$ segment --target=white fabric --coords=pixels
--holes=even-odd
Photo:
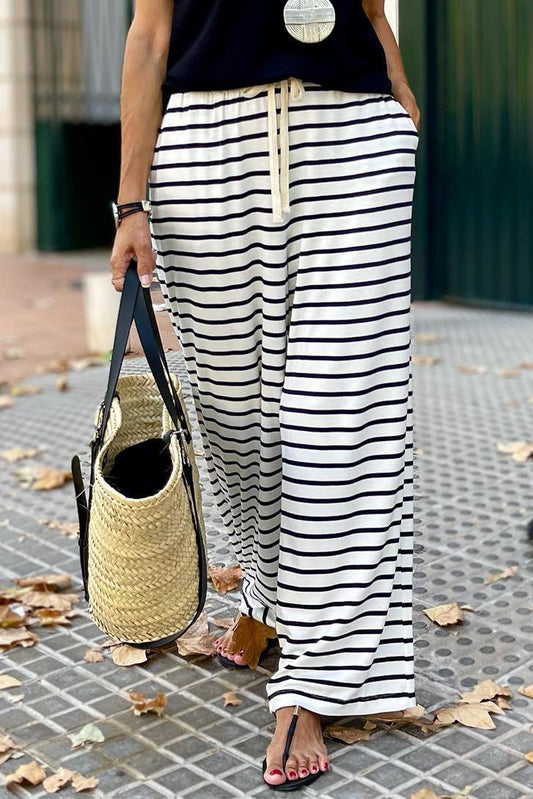
[[[267,89],[268,115],[268,131],[269,153],[273,221],[278,222],[283,221],[283,214],[290,211],[288,175],[289,148],[288,112],[289,94],[293,101],[302,101],[305,91],[302,80],[292,76],[288,78],[268,84],[245,87],[242,94],[247,97],[253,97]],[[278,134],[276,92],[276,85],[280,85],[280,158],[278,158]]]
[[[305,81],[305,93],[297,103],[289,103],[290,149],[280,191],[288,212],[282,225],[271,218],[272,137],[266,142],[263,96],[237,89],[178,93],[171,96],[157,141],[149,182],[152,236],[163,297],[183,348],[216,507],[206,508],[207,527],[213,511],[221,516],[233,554],[244,571],[240,611],[276,628],[281,647],[280,663],[266,684],[270,711],[296,703],[325,715],[340,716],[396,711],[415,705],[412,616],[413,514],[413,439],[410,352],[410,259],[412,203],[418,135],[412,119],[391,95],[327,90]]]

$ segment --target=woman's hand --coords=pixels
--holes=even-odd
[[[145,212],[138,212],[129,215],[122,220],[116,232],[110,261],[112,276],[111,281],[117,291],[122,292],[125,275],[131,258],[135,256],[137,263],[137,271],[142,286],[149,286],[152,282],[155,265],[155,252],[152,248],[150,230],[147,216]]]
[[[419,129],[420,117],[420,112],[417,105],[415,97],[409,85],[404,81],[399,81],[395,82],[392,82],[392,91],[395,98],[404,108],[411,117],[417,129]]]

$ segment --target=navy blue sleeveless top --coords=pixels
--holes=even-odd
[[[294,38],[286,29],[283,14],[286,0],[175,0],[166,74],[162,87],[164,108],[170,94],[175,91],[226,89],[273,82],[292,76],[330,88],[346,91],[366,91],[392,94],[383,47],[362,6],[362,0],[331,0],[336,16],[335,26],[330,34],[320,42],[304,43]]]

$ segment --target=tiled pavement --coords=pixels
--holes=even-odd
[[[496,728],[487,732],[456,725],[426,735],[408,727],[391,732],[381,725],[366,743],[349,745],[328,741],[332,770],[300,795],[339,799],[408,799],[419,787],[432,787],[437,794],[457,792],[471,784],[470,799],[524,799],[533,795],[533,767],[523,756],[533,749],[533,702],[518,694],[519,686],[533,682],[532,544],[527,541],[525,525],[533,515],[533,460],[522,464],[497,451],[496,442],[533,438],[533,369],[521,369],[518,377],[502,377],[497,370],[533,360],[533,317],[527,313],[460,308],[439,303],[413,304],[413,333],[432,332],[443,338],[431,343],[414,342],[413,353],[437,355],[437,365],[414,364],[416,566],[415,581],[416,688],[418,702],[430,710],[457,701],[457,693],[488,677],[512,687],[511,708],[495,718]],[[0,733],[8,731],[30,756],[5,763],[0,772],[7,773],[32,757],[56,769],[60,764],[100,778],[99,787],[85,795],[97,797],[223,799],[236,796],[271,797],[271,791],[262,784],[260,765],[273,725],[264,700],[268,664],[254,672],[221,669],[212,659],[184,659],[174,654],[154,655],[142,666],[116,668],[107,655],[103,663],[84,663],[86,645],[106,639],[83,612],[68,628],[39,628],[40,642],[30,648],[17,647],[0,656],[0,673],[12,673],[23,681],[24,700],[14,706],[0,697]],[[45,519],[76,521],[72,484],[50,492],[33,492],[16,485],[10,464],[3,462],[0,484],[0,582],[10,584],[10,578],[54,570],[70,572],[79,588],[77,544],[41,523]],[[70,375],[71,391],[56,392],[54,374],[30,379],[42,385],[43,393],[17,398],[14,407],[0,412],[0,446],[46,446],[41,462],[68,469],[73,452],[83,453],[92,431],[92,417],[105,386],[106,368],[97,367]],[[202,473],[210,563],[235,562]],[[456,634],[431,624],[421,609],[449,601],[473,606]],[[164,717],[132,714],[127,692],[133,688],[151,696],[162,690],[169,697]],[[106,742],[72,751],[69,736],[89,721],[97,722]],[[237,597],[209,593],[207,608],[209,616],[234,612]],[[484,586],[485,576],[511,565],[520,566],[513,577]],[[222,693],[236,688],[244,704],[224,707]],[[179,351],[169,357],[187,389],[187,379]],[[486,365],[484,374],[459,373],[458,364]],[[19,796],[48,796],[38,787],[16,790]],[[139,361],[126,361],[124,371],[140,369]],[[75,796],[69,787],[59,794]]]

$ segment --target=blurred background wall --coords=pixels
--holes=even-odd
[[[422,113],[413,226],[413,299],[444,299],[500,307],[533,307],[533,272],[531,258],[533,143],[533,2],[525,0],[386,0],[387,15],[399,37],[405,67]],[[0,0],[0,102],[5,110],[0,121],[0,207],[4,224],[0,232],[0,249],[16,251],[32,248],[46,252],[111,246],[114,232],[109,206],[117,191],[120,153],[119,94],[124,42],[134,8],[133,0]]]

